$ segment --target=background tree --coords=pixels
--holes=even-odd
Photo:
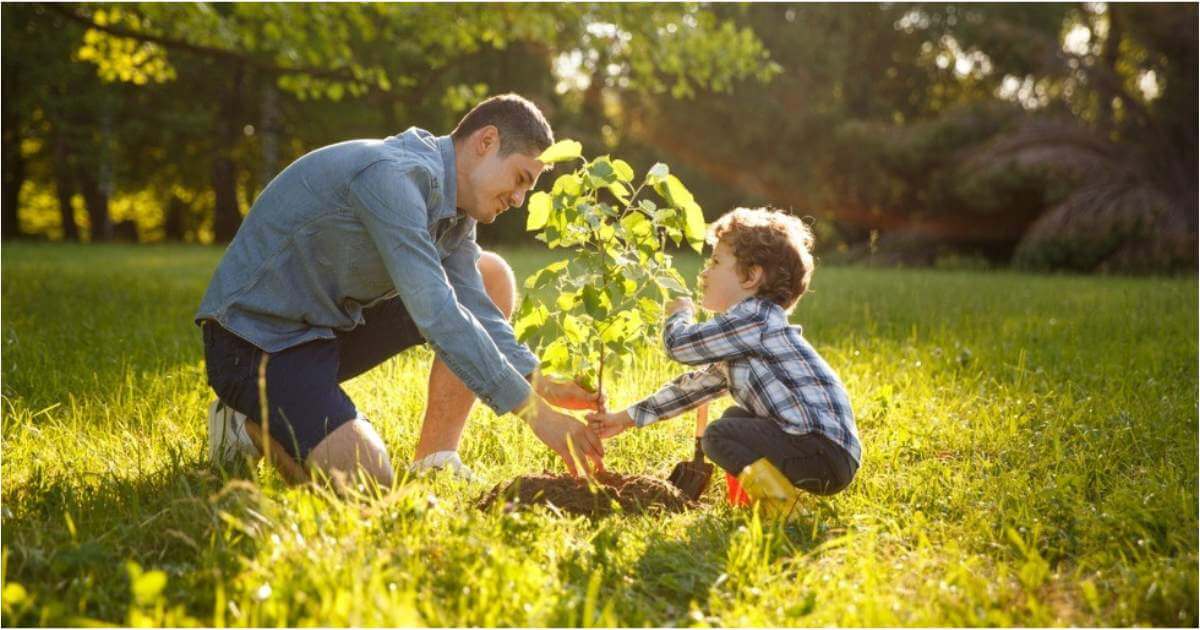
[[[626,123],[633,136],[668,151],[668,158],[707,177],[689,177],[709,207],[769,202],[830,220],[821,240],[863,243],[849,252],[865,254],[870,232],[883,233],[879,243],[887,260],[930,263],[943,251],[976,252],[1002,263],[1074,268],[1189,268],[1195,264],[1195,177],[1167,177],[1196,171],[1196,32],[1194,8],[1148,5],[886,5],[721,6],[715,10],[756,32],[785,71],[768,86],[698,99],[685,108],[668,98],[625,97]],[[738,129],[713,143],[711,130]]]
[[[944,255],[978,254],[998,264],[1095,269],[1188,269],[1196,259],[1196,9],[1181,5],[968,4],[792,5],[227,4],[146,4],[6,5],[5,108],[5,237],[26,229],[70,237],[68,205],[88,208],[79,227],[101,226],[108,206],[117,219],[134,219],[148,239],[227,240],[256,195],[280,166],[317,146],[350,138],[386,136],[410,125],[445,131],[479,98],[512,90],[533,98],[553,120],[558,134],[624,157],[638,171],[665,159],[715,214],[736,205],[771,203],[814,216],[825,258],[871,256],[875,262],[934,263]],[[511,214],[482,235],[487,242],[527,240],[520,217]],[[26,204],[18,223],[13,198]]]

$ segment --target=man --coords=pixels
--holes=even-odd
[[[394,474],[388,453],[377,432],[338,385],[412,346],[428,342],[437,355],[429,378],[427,407],[413,469],[448,466],[469,477],[456,452],[467,415],[477,396],[498,414],[514,413],[576,473],[576,461],[602,467],[602,445],[583,423],[552,408],[601,409],[603,398],[574,384],[540,378],[537,358],[516,340],[508,320],[516,297],[512,271],[499,255],[481,251],[475,241],[476,223],[489,223],[511,206],[520,206],[546,166],[535,158],[553,142],[552,130],[536,106],[515,94],[486,99],[468,113],[449,136],[436,137],[416,127],[383,140],[355,140],[324,147],[297,159],[269,183],[254,204],[218,266],[195,318],[203,330],[208,380],[219,398],[209,408],[210,455],[219,460],[240,452],[256,457],[269,444],[272,462],[292,481],[304,481],[315,468],[337,479],[360,469],[383,485],[391,484]]]

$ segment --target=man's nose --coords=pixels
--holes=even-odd
[[[519,207],[523,205],[524,200],[525,196],[525,192],[521,190],[517,190],[511,197],[510,200],[511,206],[515,207]]]

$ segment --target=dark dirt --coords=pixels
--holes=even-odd
[[[661,479],[638,475],[623,475],[619,473],[604,472],[597,475],[595,484],[590,487],[586,479],[546,473],[515,478],[510,482],[498,484],[478,501],[478,508],[487,510],[498,500],[504,501],[508,510],[535,504],[548,504],[570,513],[588,516],[605,516],[617,510],[634,514],[650,511],[680,512],[694,505],[678,489]]]

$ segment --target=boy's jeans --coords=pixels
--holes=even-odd
[[[702,442],[704,453],[724,469],[736,476],[748,465],[764,456],[797,487],[815,494],[830,495],[839,492],[849,485],[857,471],[857,464],[845,450],[829,439],[817,433],[796,436],[784,432],[775,420],[756,416],[742,408],[735,406],[729,408],[721,418],[706,428]]]

